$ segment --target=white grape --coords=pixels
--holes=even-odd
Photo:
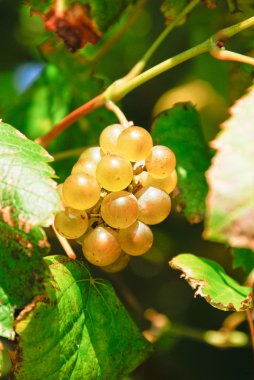
[[[129,255],[123,252],[121,254],[116,261],[109,265],[101,267],[102,270],[109,273],[115,273],[120,271],[126,268],[130,260],[130,259]]]
[[[87,209],[93,207],[97,203],[100,198],[101,188],[95,178],[87,174],[83,173],[76,173],[70,175],[65,181],[63,185],[63,195],[65,203],[70,207],[75,209],[82,210]]]
[[[134,195],[126,191],[120,191],[118,192],[113,192],[107,195],[103,200],[101,206],[101,215],[104,221],[110,226],[114,228],[125,228],[129,226],[134,223],[137,219],[139,210],[137,200]]]
[[[150,228],[145,224],[140,221],[136,221],[136,222],[127,228],[119,230],[119,239],[121,246],[124,251],[130,255],[138,256],[143,254],[147,252],[151,247],[153,243],[153,234]]]
[[[84,238],[82,247],[83,253],[86,259],[91,263],[98,266],[104,266],[112,264],[120,255],[121,251],[121,247],[117,238],[117,234],[113,229],[99,226],[94,229],[92,229],[86,234]]]
[[[176,159],[174,153],[168,147],[159,145],[153,147],[149,155],[146,159],[145,164],[146,162],[146,168],[148,172],[152,177],[160,179],[168,177],[170,174],[175,168],[176,163]]]
[[[117,150],[118,154],[124,157],[133,162],[144,160],[149,154],[153,145],[152,139],[150,134],[143,128],[137,126],[133,126],[125,129],[119,136],[117,143]]]
[[[150,176],[148,172],[144,171],[137,176],[137,180],[140,182],[143,187],[146,186],[151,186],[159,188],[163,190],[168,194],[172,192],[175,188],[177,183],[177,174],[175,170],[173,170],[168,177],[161,179],[154,178]]]
[[[117,142],[118,138],[121,133],[125,128],[120,124],[112,124],[114,125],[110,125],[104,129],[100,135],[100,146],[103,152],[106,153],[116,153],[117,149]]]
[[[54,225],[58,233],[64,237],[68,239],[76,239],[83,235],[86,231],[88,227],[88,217],[85,211],[83,211],[82,214],[69,213],[63,212],[56,214],[54,222]]]
[[[161,222],[166,219],[170,212],[171,208],[171,201],[169,195],[164,191],[158,188],[151,186],[146,186],[137,192],[135,195],[137,197],[139,206],[139,212],[138,219],[145,223],[150,225],[157,224]]]
[[[128,186],[131,182],[133,177],[133,172],[131,163],[126,159],[117,155],[105,155],[98,164],[96,172],[96,176],[98,181],[103,188],[109,191],[118,191],[122,190]]]

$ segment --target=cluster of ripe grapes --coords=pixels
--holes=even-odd
[[[129,255],[137,256],[146,253],[151,247],[153,243],[153,234],[149,226],[160,223],[169,215],[171,208],[171,200],[169,195],[175,188],[177,181],[177,177],[175,169],[176,161],[174,153],[166,146],[153,146],[152,136],[143,128],[136,126],[125,127],[120,124],[114,124],[105,128],[100,136],[100,146],[86,149],[72,169],[71,175],[59,187],[64,210],[55,216],[54,225],[59,234],[68,239],[74,239],[81,244],[84,256],[91,263],[109,272],[116,272],[127,266],[129,259]]]

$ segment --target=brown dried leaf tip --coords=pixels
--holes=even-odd
[[[97,27],[94,23],[89,17],[90,9],[88,5],[84,5],[77,2],[71,4],[69,8],[60,13],[56,11],[56,7],[52,9],[47,12],[44,18],[45,24],[46,29],[50,30],[56,33],[63,41],[71,53],[79,49],[85,46],[88,42],[94,44],[101,38],[101,34]]]

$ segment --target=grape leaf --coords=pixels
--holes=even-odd
[[[249,275],[250,273],[254,268],[254,251],[247,249],[236,248],[234,249],[233,250],[233,267],[236,268],[242,267],[246,275]]]
[[[78,1],[72,0],[66,1],[64,10],[60,13],[51,1],[41,2],[37,0],[30,0],[26,3],[31,7],[32,13],[36,13],[41,16],[45,24],[46,29],[50,30],[56,33],[58,37],[62,39],[70,51],[73,52],[83,47],[88,43],[92,44],[96,44],[101,37],[103,33],[107,31],[120,17],[126,8],[131,4],[135,2],[135,0],[112,0],[107,2],[99,0],[82,0]]]
[[[213,142],[212,145],[217,151],[212,161],[212,165],[207,174],[207,178],[209,186],[209,191],[207,199],[207,208],[205,238],[226,243],[234,247],[244,247],[254,249],[254,199],[253,195],[254,183],[254,148],[253,141],[254,135],[253,131],[254,107],[254,87],[248,93],[239,100],[236,103],[231,109],[231,116],[222,126],[223,130]]]
[[[163,112],[155,119],[154,127],[152,134],[155,143],[165,145],[174,151],[177,161],[176,169],[178,176],[178,183],[177,192],[175,192],[177,205],[179,211],[183,210],[184,214],[190,222],[194,223],[199,222],[203,219],[205,211],[205,199],[207,192],[207,185],[204,173],[207,169],[209,165],[209,151],[201,130],[200,120],[197,112],[191,104],[187,103],[179,104],[168,110]]]
[[[17,332],[20,336],[15,369],[16,380],[30,380],[49,379],[53,380],[66,379],[104,379],[117,380],[122,378],[140,364],[146,358],[150,351],[150,346],[139,331],[116,296],[110,284],[104,280],[92,278],[83,262],[74,261],[62,256],[50,256],[45,259],[52,276],[46,285],[47,295],[35,298],[34,302],[24,309],[17,319],[15,324]]]
[[[240,311],[253,307],[252,288],[239,285],[234,279],[227,275],[222,267],[217,263],[215,261],[199,257],[187,253],[185,254],[181,254],[172,259],[169,264],[174,269],[181,270],[183,273],[181,277],[185,278],[191,287],[196,290],[195,294],[205,298],[209,304],[216,308],[227,311],[231,310]]]
[[[15,334],[13,329],[14,315],[14,308],[9,301],[7,294],[4,291],[1,287],[1,284],[0,286],[0,336],[3,337],[10,339],[13,339]]]
[[[43,280],[46,276],[47,268],[42,260],[42,256],[48,252],[48,244],[44,232],[40,228],[34,227],[27,233],[19,227],[17,222],[11,226],[6,223],[0,217],[0,228],[1,232],[0,239],[0,326],[0,336],[10,339],[14,339],[15,334],[13,329],[14,313],[16,308],[22,308],[38,294],[42,293],[44,289]]]
[[[60,209],[60,202],[58,193],[55,189],[56,185],[54,181],[50,178],[54,175],[54,170],[46,163],[51,161],[51,156],[39,145],[29,140],[17,130],[10,125],[0,122],[0,164],[1,168],[0,177],[0,212],[4,217],[4,221],[11,227],[14,223],[14,219],[18,219],[19,228],[28,233],[31,226],[36,225],[45,226],[49,225],[53,217],[53,213]]]

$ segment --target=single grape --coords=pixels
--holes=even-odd
[[[83,151],[84,152],[80,155],[79,160],[86,159],[93,161],[97,163],[100,161],[103,155],[103,153],[100,148],[101,147],[90,147]]]
[[[109,265],[101,267],[102,270],[109,273],[115,273],[120,271],[126,268],[130,260],[130,259],[129,255],[123,252],[122,252],[118,259],[116,261]]]
[[[101,206],[101,215],[104,221],[110,226],[114,228],[125,228],[129,226],[134,223],[137,219],[139,210],[138,208],[138,204],[137,200],[134,195],[126,191],[120,191],[118,192],[113,192],[108,194],[103,200]]]
[[[157,224],[161,222],[166,219],[170,212],[171,208],[171,201],[169,195],[164,191],[158,188],[151,186],[146,186],[137,192],[135,195],[138,200],[139,208],[139,212],[138,219],[145,223],[150,225]]]
[[[151,186],[159,188],[163,190],[168,194],[172,192],[175,188],[177,183],[177,174],[175,170],[173,170],[168,177],[161,179],[154,178],[149,175],[148,172],[144,171],[140,174],[137,177],[137,178],[143,187],[146,186]]]
[[[58,233],[62,236],[68,239],[76,239],[83,235],[86,231],[88,227],[88,217],[85,211],[82,211],[82,213],[75,212],[78,210],[72,211],[70,212],[72,213],[61,212],[55,215],[54,225]]]
[[[121,246],[124,251],[130,255],[138,256],[143,254],[148,251],[151,247],[153,243],[153,234],[150,228],[145,224],[140,221],[136,221],[136,222],[127,228],[119,230],[119,239]]]
[[[146,168],[148,172],[152,177],[160,179],[168,177],[170,174],[175,168],[176,163],[176,159],[174,153],[168,147],[159,145],[153,147],[149,155],[146,159]]]
[[[86,259],[91,263],[98,266],[104,266],[109,265],[116,261],[120,255],[121,251],[121,247],[117,238],[117,233],[110,228],[105,228],[100,226],[92,229],[85,235],[82,247],[83,253]]]
[[[144,160],[149,154],[153,145],[152,138],[150,134],[143,128],[137,126],[133,126],[125,129],[123,131],[119,136],[117,143],[117,150],[118,154],[124,157],[133,162]]]
[[[133,172],[131,163],[126,159],[122,157],[115,155],[105,155],[98,164],[96,172],[96,176],[98,181],[103,188],[109,191],[118,191],[122,190],[128,186],[132,180],[133,176]]]
[[[101,150],[105,153],[116,153],[117,149],[117,142],[118,138],[121,133],[125,128],[120,124],[112,124],[114,125],[110,125],[104,129],[100,135],[100,140],[99,138]]]
[[[63,185],[63,195],[65,203],[70,207],[75,209],[82,210],[90,208],[96,204],[100,198],[101,189],[96,179],[88,174],[82,173],[76,173],[70,175],[65,181]]]
[[[96,170],[98,163],[88,158],[82,158],[84,159],[79,159],[73,167],[71,172],[72,174],[77,173],[85,173],[90,175],[94,177],[96,177]]]

